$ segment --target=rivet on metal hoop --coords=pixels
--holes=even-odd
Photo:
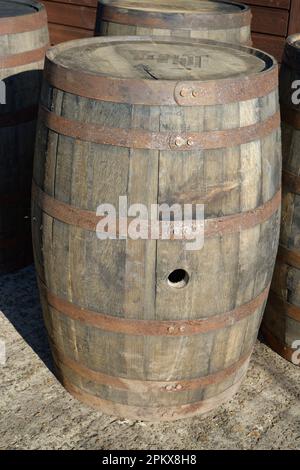
[[[183,146],[186,142],[182,137],[178,136],[178,138],[177,136],[175,140],[175,144],[178,148],[179,147]]]
[[[188,89],[186,88],[182,88],[180,91],[180,96],[184,97],[188,95]]]

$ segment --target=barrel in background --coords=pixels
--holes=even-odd
[[[145,420],[170,420],[205,412],[228,400],[237,390],[245,374],[257,334],[269,289],[277,250],[279,233],[281,169],[280,135],[276,65],[271,57],[253,49],[207,41],[154,37],[115,38],[88,39],[61,44],[47,53],[35,158],[33,192],[33,232],[35,259],[46,326],[59,377],[66,389],[81,400],[108,413]],[[100,218],[95,214],[99,204],[112,204],[118,212],[119,196],[127,196],[129,204],[144,204],[150,213],[151,204],[205,204],[205,240],[203,249],[192,251],[186,249],[187,240],[97,239],[96,228]]]
[[[282,122],[283,183],[282,213],[280,243],[270,295],[262,327],[263,334],[268,344],[277,352],[288,360],[300,365],[299,355],[300,339],[300,214],[299,210],[300,204],[300,116],[299,91],[300,69],[300,35],[291,35],[287,40],[280,73],[280,99]]]
[[[106,36],[125,35],[150,35],[175,36],[207,39],[240,44],[251,44],[251,13],[249,7],[242,4],[220,1],[177,0],[170,2],[159,0],[150,2],[146,0],[139,1],[131,0],[99,0],[98,5],[96,27],[96,35]]]
[[[35,1],[27,0],[0,0],[0,78],[1,82],[0,127],[0,274],[14,270],[32,262],[32,249],[30,225],[30,197],[37,112],[45,53],[48,43],[48,33],[46,12],[43,6]]]

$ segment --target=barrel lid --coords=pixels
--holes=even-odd
[[[191,15],[195,13],[206,13],[208,12],[216,14],[233,13],[247,8],[244,4],[234,4],[230,2],[222,1],[215,1],[205,0],[201,1],[197,0],[174,0],[171,2],[167,0],[154,0],[150,1],[144,0],[99,0],[99,3],[103,5],[108,5],[112,7],[124,8],[129,10],[148,11],[167,13],[182,13]]]
[[[20,16],[30,14],[36,13],[41,9],[41,5],[37,2],[29,0],[0,0],[0,18],[4,18]]]
[[[156,103],[155,88],[166,100],[168,94],[167,89],[173,88],[179,82],[198,82],[202,89],[203,98],[205,98],[205,90],[209,85],[212,94],[217,82],[226,82],[227,86],[226,95],[231,93],[230,88],[233,79],[250,81],[256,76],[275,67],[273,58],[265,53],[251,48],[205,40],[148,36],[116,37],[93,38],[77,41],[72,41],[55,46],[47,52],[47,67],[52,70],[56,77],[64,75],[69,77],[69,83],[63,85],[69,87],[77,79],[81,79],[80,89],[85,97],[88,92],[86,82],[87,76],[95,85],[100,82],[109,81],[114,87],[118,82],[122,88],[118,92],[124,94],[124,99],[133,93],[137,84],[140,91],[148,94],[148,102],[153,98]],[[219,96],[218,99],[221,103],[225,97]],[[49,75],[49,80],[53,80],[53,76]],[[255,90],[258,95],[260,90]],[[102,92],[99,88],[98,94]]]
[[[296,34],[290,35],[286,40],[286,41],[283,58],[283,62],[291,67],[296,70],[300,71],[300,34],[298,33]]]
[[[176,0],[172,1],[162,0],[156,0],[152,1],[146,0],[139,1],[135,0],[99,0],[99,18],[106,21],[122,24],[161,29],[185,29],[192,30],[200,28],[225,29],[246,26],[250,26],[251,16],[250,8],[243,4],[224,1],[196,0]]]

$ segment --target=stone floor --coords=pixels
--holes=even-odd
[[[0,449],[151,449],[155,450],[204,449],[300,449],[300,369],[282,359],[261,343],[257,342],[247,376],[239,392],[233,400],[205,417],[198,417],[170,423],[154,424],[118,419],[95,411],[73,399],[56,380],[52,372],[52,363],[42,321],[33,266],[16,273],[0,278],[0,344],[5,340],[7,357],[6,364],[0,367]]]

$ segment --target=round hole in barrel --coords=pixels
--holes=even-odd
[[[168,277],[168,284],[170,287],[177,288],[181,288],[185,287],[188,284],[189,280],[189,276],[187,272],[183,269],[176,269],[170,273]]]

